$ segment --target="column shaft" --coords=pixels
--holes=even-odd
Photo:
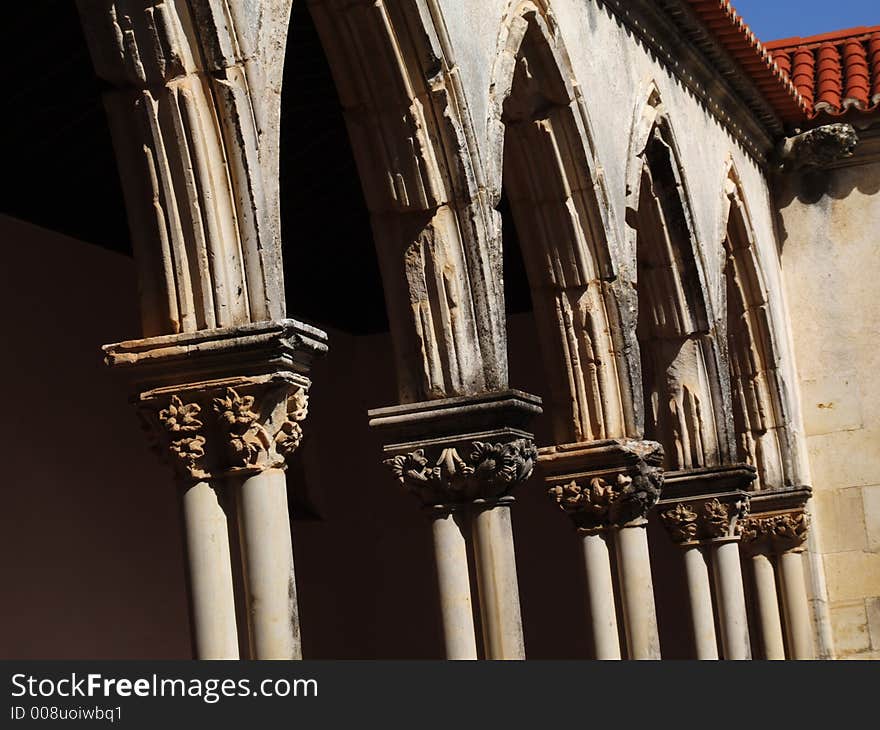
[[[765,660],[785,660],[785,649],[776,583],[776,573],[773,564],[768,556],[763,554],[752,555],[752,562],[755,584],[755,597]]]
[[[739,549],[739,543],[736,539],[716,542],[712,546],[718,603],[719,620],[722,636],[723,658],[729,660],[746,660],[751,658],[751,652]]]
[[[437,511],[433,519],[433,535],[443,632],[447,659],[456,660],[478,659],[468,567],[467,544],[460,521],[463,515],[457,512]]]
[[[629,659],[660,659],[660,651],[647,534],[647,520],[641,519],[618,529],[616,535],[617,549],[625,630],[628,648]]]
[[[700,660],[715,660],[719,658],[716,635],[709,570],[703,550],[698,545],[692,544],[684,548],[683,555],[688,587],[688,592],[694,636],[696,658]]]
[[[811,624],[803,563],[803,552],[795,550],[784,552],[779,558],[780,580],[786,631],[791,659],[811,659],[815,658]]]
[[[227,522],[226,515],[211,484],[201,481],[188,488],[183,497],[183,505],[195,646],[197,659],[239,659],[239,653],[235,611],[235,604]]]
[[[510,503],[501,502],[489,508],[483,508],[478,504],[473,519],[474,546],[486,659],[524,659],[525,655],[510,509]]]
[[[580,534],[582,542],[585,568],[588,600],[591,618],[591,629],[596,659],[607,660],[620,660],[621,652],[614,596],[614,592],[607,532],[594,532],[583,530]]]
[[[301,648],[294,567],[284,469],[274,468],[243,479],[238,494],[239,518],[250,633],[251,656],[255,659],[301,659]]]

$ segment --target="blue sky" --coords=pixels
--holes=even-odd
[[[880,1],[876,0],[732,0],[732,4],[749,25],[760,40],[766,41],[795,36],[803,37],[858,26],[880,25]]]

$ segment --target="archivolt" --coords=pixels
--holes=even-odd
[[[755,465],[758,471],[757,488],[774,488],[796,484],[794,452],[794,436],[790,427],[792,416],[787,389],[780,371],[781,365],[776,328],[773,321],[767,288],[756,248],[752,224],[745,201],[739,175],[731,161],[725,177],[723,227],[727,314],[727,348],[731,371],[731,384],[737,460]]]
[[[78,0],[79,9],[97,73],[115,88],[105,96],[122,178],[140,280],[144,334],[148,336],[215,328],[284,317],[284,306],[277,190],[278,120],[282,62],[291,0],[276,0],[256,6],[208,0]]]
[[[730,462],[732,454],[732,437],[728,402],[725,398],[727,371],[720,367],[721,355],[701,256],[693,225],[689,200],[671,125],[664,111],[655,85],[649,86],[646,104],[634,119],[627,193],[627,219],[632,249],[636,254],[634,286],[637,297],[635,308],[638,313],[636,328],[640,354],[646,437],[660,441],[665,447],[667,469],[685,469]]]
[[[490,187],[496,202],[500,198],[501,172],[521,241],[548,376],[557,443],[565,443],[627,436],[635,432],[630,392],[631,376],[620,338],[621,324],[614,290],[615,268],[608,242],[610,208],[593,149],[587,112],[552,16],[545,3],[513,2],[505,19],[491,87],[490,148]]]
[[[485,202],[484,185],[472,127],[440,13],[433,0],[310,0],[309,4],[337,84],[374,229],[398,361],[401,397],[407,401],[507,387],[507,371],[497,215]]]

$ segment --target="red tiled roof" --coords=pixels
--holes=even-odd
[[[811,108],[787,75],[752,32],[747,24],[737,13],[729,0],[688,0],[694,11],[728,53],[737,61],[783,121],[793,122],[802,121]]]
[[[823,113],[838,117],[852,109],[871,111],[880,108],[880,26],[856,28],[804,38],[788,38],[767,43],[766,47],[772,54],[778,66],[787,73],[803,98],[807,101],[811,118]]]

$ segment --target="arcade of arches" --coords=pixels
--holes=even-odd
[[[134,411],[100,442],[120,471],[150,482],[137,500],[166,499],[167,513],[143,539],[171,544],[155,560],[182,567],[180,584],[121,582],[118,590],[145,604],[175,595],[168,618],[198,658],[429,657],[457,659],[592,658],[806,659],[880,656],[880,467],[876,338],[880,311],[873,291],[880,213],[880,29],[854,29],[829,40],[759,45],[726,1],[456,0],[77,0],[80,21],[103,96],[128,220],[135,270],[96,248],[95,275],[136,282],[141,332],[94,319],[89,326],[103,338],[114,398],[130,394]],[[839,46],[843,103],[823,106],[791,69]],[[334,151],[312,153],[336,125],[347,132]],[[328,97],[337,122],[303,123]],[[178,544],[161,530],[176,514],[184,527]],[[291,44],[298,22],[313,35],[309,46]],[[4,219],[3,230],[25,240],[26,224]],[[324,230],[354,231],[353,240],[327,240]],[[107,289],[127,298],[134,283]],[[3,623],[27,627],[22,615]]]

